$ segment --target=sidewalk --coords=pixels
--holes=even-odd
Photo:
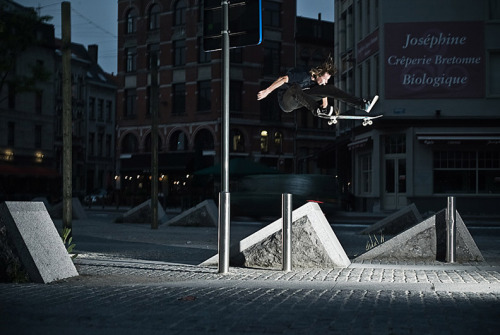
[[[0,284],[0,334],[138,334],[321,334],[497,334],[500,326],[500,249],[497,236],[489,231],[471,231],[486,260],[480,263],[450,264],[435,262],[403,262],[389,264],[380,262],[356,263],[345,269],[301,269],[286,273],[280,270],[237,268],[231,267],[228,274],[219,274],[217,268],[196,266],[201,261],[217,253],[217,228],[161,227],[152,231],[148,225],[112,224],[113,213],[91,210],[88,220],[73,221],[75,244],[80,253],[75,262],[80,276],[52,284]],[[333,227],[349,256],[365,246],[362,242],[366,237],[355,235],[357,228]],[[233,223],[231,227],[231,241],[236,242],[262,226],[250,223]]]

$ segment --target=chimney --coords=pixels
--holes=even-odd
[[[93,62],[98,63],[98,45],[96,44],[90,44],[92,45],[88,45],[88,52],[89,56]]]
[[[322,12],[318,13],[318,21],[321,21],[321,13]]]

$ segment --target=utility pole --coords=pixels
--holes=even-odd
[[[63,228],[72,229],[72,113],[71,78],[71,11],[70,2],[65,1],[61,3],[62,41],[61,49],[62,55],[62,90],[63,98],[62,121],[63,146],[62,161],[63,191],[63,201],[62,205],[63,211],[62,216],[63,224]],[[70,230],[70,237],[72,233]]]
[[[150,104],[152,116],[151,141],[151,200],[152,216],[151,229],[158,229],[158,183],[159,179],[158,172],[158,106],[159,108],[158,99],[158,59],[158,55],[156,53],[152,53],[151,58],[151,99]]]

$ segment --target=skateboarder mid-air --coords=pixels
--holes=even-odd
[[[369,112],[377,100],[375,98],[373,102],[359,98],[341,90],[332,84],[328,84],[329,79],[336,73],[336,69],[333,63],[333,59],[330,55],[320,66],[314,67],[308,71],[295,68],[290,69],[285,75],[280,77],[267,88],[258,92],[257,97],[257,101],[266,98],[272,91],[277,90],[278,100],[281,109],[285,112],[290,112],[301,107],[305,107],[309,110],[316,116],[330,116],[334,114],[334,107],[328,105],[328,98],[330,98],[342,101],[355,108]]]

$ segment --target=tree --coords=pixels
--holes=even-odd
[[[32,91],[36,91],[36,83],[47,81],[50,77],[50,72],[37,62],[33,64],[26,64],[28,70],[26,75],[16,74],[16,61],[21,53],[25,51],[30,47],[49,42],[37,37],[37,31],[43,31],[48,25],[44,24],[52,18],[48,16],[38,16],[36,12],[31,8],[27,8],[19,6],[8,6],[5,3],[0,5],[0,93],[6,84],[17,93]],[[8,97],[0,98],[0,102]]]

